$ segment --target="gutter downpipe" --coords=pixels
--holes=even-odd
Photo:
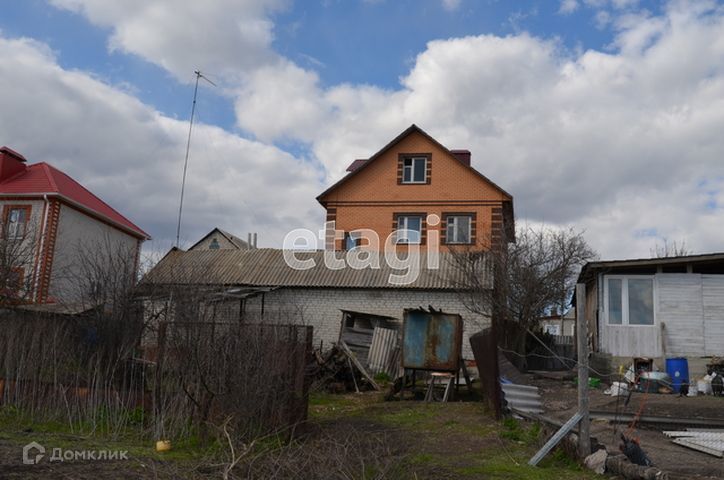
[[[45,241],[45,237],[49,212],[49,204],[48,195],[44,193],[43,198],[45,203],[43,223],[41,232],[39,248],[37,256],[34,276],[35,278],[34,293],[37,302],[41,299],[39,297],[40,293],[38,289],[40,281],[39,275],[42,263],[43,249]]]

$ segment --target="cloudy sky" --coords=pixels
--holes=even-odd
[[[352,159],[368,157],[413,122],[450,148],[470,148],[474,166],[514,195],[517,221],[583,228],[589,241],[605,258],[646,257],[657,240],[683,241],[695,252],[724,251],[724,4],[710,1],[564,0],[227,0],[182,1],[170,0],[0,0],[0,143],[22,152],[31,161],[49,161],[70,174],[153,235],[152,249],[164,250],[173,243],[195,68],[201,69],[217,86],[201,83],[192,145],[182,237],[187,246],[216,225],[245,238],[248,231],[259,232],[261,246],[281,246],[283,235],[292,228],[320,229],[325,213],[314,197],[341,176]]]

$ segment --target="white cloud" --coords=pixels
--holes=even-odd
[[[272,84],[268,93],[261,84],[245,94],[270,99],[263,110],[282,111],[299,96],[313,106],[314,130],[301,122],[285,122],[275,127],[271,121],[244,125],[268,139],[278,136],[302,138],[311,144],[315,155],[327,169],[329,182],[338,178],[352,159],[370,155],[411,122],[417,123],[450,148],[470,147],[474,165],[516,196],[516,210],[520,218],[586,228],[592,243],[607,257],[646,256],[656,239],[645,232],[674,239],[686,237],[688,245],[698,250],[724,249],[709,225],[724,220],[722,203],[711,209],[701,200],[700,183],[706,179],[724,177],[724,139],[720,134],[724,125],[724,15],[710,10],[698,11],[685,4],[672,4],[664,16],[618,22],[613,53],[590,50],[574,55],[553,42],[524,34],[502,38],[490,35],[433,41],[416,59],[413,67],[397,91],[347,85],[321,89],[315,81],[291,83],[306,86],[289,97],[270,95],[283,90]]]
[[[2,95],[3,114],[0,118],[0,130],[7,145],[24,154],[31,162],[46,161],[64,170],[150,233],[162,247],[168,247],[174,237],[183,158],[188,124],[162,115],[128,94],[80,72],[63,70],[45,45],[28,39],[8,39],[0,37],[0,92],[11,92]],[[248,231],[259,231],[261,245],[278,245],[284,233],[293,228],[321,223],[324,211],[313,199],[321,188],[318,171],[306,162],[271,146],[244,139],[216,127],[200,124],[194,129],[186,192],[183,237],[186,241],[194,241],[214,226],[226,228],[242,236]]]
[[[516,212],[521,220],[585,227],[589,240],[606,257],[646,256],[659,235],[674,240],[684,239],[695,250],[724,250],[717,227],[724,221],[724,137],[724,14],[709,2],[672,2],[659,17],[636,11],[637,2],[584,0],[589,9],[614,12],[609,19],[615,37],[608,51],[568,52],[554,41],[523,34],[505,37],[483,35],[430,42],[394,91],[367,85],[321,85],[316,73],[281,58],[270,49],[273,27],[268,23],[268,12],[283,5],[248,2],[249,12],[234,11],[233,17],[257,19],[265,26],[250,45],[250,59],[235,59],[235,46],[218,45],[237,34],[222,23],[223,35],[196,39],[192,52],[199,57],[211,52],[217,69],[228,70],[230,80],[244,69],[243,81],[227,85],[234,96],[239,126],[265,142],[285,140],[304,142],[326,173],[326,185],[340,177],[351,159],[369,156],[411,123],[417,123],[447,146],[473,150],[473,165],[516,196]],[[105,186],[122,203],[152,191],[153,213],[132,205],[133,212],[153,222],[173,223],[177,181],[171,159],[182,159],[183,124],[162,116],[128,96],[96,82],[79,92],[67,85],[69,77],[92,81],[79,73],[61,72],[66,83],[58,86],[48,74],[31,91],[45,93],[37,100],[28,95],[11,112],[32,112],[45,118],[35,130],[9,125],[10,114],[3,115],[1,127],[24,141],[23,148],[49,155],[59,145],[76,155],[65,138],[93,138],[86,160],[89,181]],[[230,218],[244,230],[256,228],[273,236],[284,225],[295,222],[313,227],[319,211],[312,198],[322,189],[312,168],[275,148],[242,139],[220,129],[201,128],[205,153],[195,153],[194,158],[213,158],[194,181],[195,199],[189,224],[204,226]],[[180,74],[195,68],[166,36],[178,36],[176,25],[151,21],[155,15],[144,10],[131,15],[89,0],[55,0],[113,29],[113,44]],[[143,168],[125,168],[124,162],[136,162],[139,149],[146,149],[153,158],[163,158],[150,174],[163,177],[167,187],[156,193],[155,183],[142,179]],[[3,74],[0,81],[6,93],[23,86],[24,78],[16,81]],[[216,1],[202,17],[205,26],[224,11]],[[178,12],[180,24],[189,25],[188,7]],[[113,128],[96,132],[92,123],[110,122]],[[294,186],[290,199],[281,198],[289,183]],[[56,160],[66,162],[73,156],[67,152]],[[96,122],[83,122],[84,114],[96,117]],[[36,142],[46,132],[52,132],[48,141]],[[129,31],[144,39],[136,43]],[[217,161],[226,165],[219,175]],[[241,191],[243,203],[234,201]]]
[[[574,12],[579,8],[579,4],[577,0],[561,0],[558,13],[566,15],[566,14],[570,14]]]
[[[204,1],[146,0],[125,0],[121,2],[109,2],[105,0],[49,0],[54,6],[81,14],[94,24],[113,29],[109,42],[109,49],[137,55],[148,61],[161,66],[183,81],[190,81],[193,70],[200,69],[227,79],[240,79],[248,70],[275,60],[277,56],[270,48],[273,37],[273,24],[268,15],[286,8],[288,0],[208,0]]]

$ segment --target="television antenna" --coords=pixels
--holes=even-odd
[[[217,86],[214,82],[202,74],[199,70],[195,70],[194,73],[196,75],[191,114],[185,154],[181,190],[180,199],[175,246],[179,248],[180,235],[185,186],[189,155],[192,130],[193,126],[197,96],[199,80],[203,78],[207,82],[213,86]]]

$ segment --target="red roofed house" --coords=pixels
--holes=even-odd
[[[75,301],[69,297],[78,293],[73,285],[74,277],[80,275],[87,266],[79,264],[92,256],[97,259],[109,257],[97,254],[96,250],[113,248],[127,256],[137,270],[141,243],[149,237],[144,231],[63,172],[44,162],[28,165],[23,155],[3,146],[0,150],[0,210],[2,217],[2,249],[0,257],[0,270],[10,271],[0,282],[3,286],[3,297],[11,290],[24,301],[40,304]]]

